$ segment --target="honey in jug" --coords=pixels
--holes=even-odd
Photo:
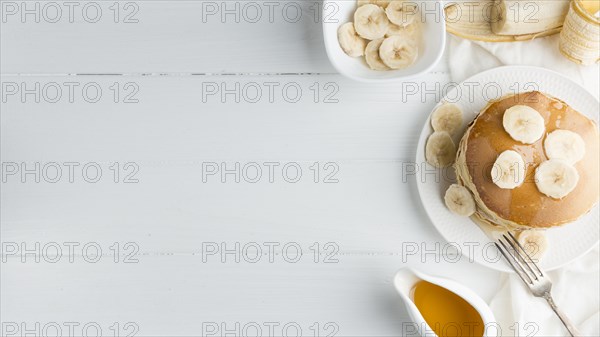
[[[449,290],[426,281],[419,281],[413,288],[411,293],[413,301],[430,328],[440,337],[471,336],[482,337],[484,333],[484,323],[480,315],[475,308],[462,298]]]

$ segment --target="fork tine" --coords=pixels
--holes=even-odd
[[[531,264],[536,270],[540,277],[544,277],[544,274],[537,264],[531,257],[524,248],[513,235],[512,233],[508,232],[509,236],[513,239],[512,240],[528,258],[527,263],[528,266],[531,270]],[[533,270],[531,271],[535,274]]]
[[[536,282],[538,280],[538,276],[534,270],[531,267],[529,262],[533,263],[533,260],[531,258],[514,237],[509,231],[508,233],[513,240],[509,239],[504,233],[503,236],[507,242],[511,245],[515,254],[520,261],[524,264],[531,273],[531,275],[535,278]],[[519,248],[526,254],[527,260],[525,258],[519,249]]]
[[[522,267],[514,258],[506,246],[501,239],[498,239],[501,245],[495,242],[496,247],[497,247],[505,258],[527,286],[529,286],[533,284],[532,280]]]

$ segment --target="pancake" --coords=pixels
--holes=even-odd
[[[517,229],[548,228],[572,222],[588,212],[597,203],[599,196],[599,161],[600,151],[598,127],[596,123],[573,109],[564,102],[540,92],[535,91],[507,96],[488,104],[469,126],[460,143],[455,164],[458,181],[472,192],[478,207],[474,217],[475,221]],[[558,129],[574,131],[583,138],[586,146],[585,157],[573,165],[579,173],[579,180],[574,190],[562,199],[553,199],[540,192],[534,180],[534,173],[539,164],[548,159],[544,150],[544,140],[549,133]],[[502,123],[505,110],[515,105],[526,105],[538,111],[544,119],[546,129],[543,137],[532,144],[523,144],[513,139],[505,130]],[[503,189],[494,184],[491,177],[491,170],[497,157],[505,150],[514,150],[522,156],[526,163],[526,177],[524,183],[513,189]]]

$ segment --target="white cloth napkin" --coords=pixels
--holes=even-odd
[[[458,82],[462,81],[473,75],[485,70],[504,65],[527,65],[543,67],[561,73],[576,82],[581,84],[597,98],[599,97],[599,65],[581,66],[570,61],[560,53],[558,48],[559,34],[530,41],[504,43],[476,42],[454,36],[449,34],[449,63],[452,80]]]
[[[565,267],[548,273],[553,282],[552,295],[559,308],[563,310],[584,336],[600,336],[599,287],[600,278],[599,259],[600,251],[597,246],[594,250]],[[503,274],[500,288],[490,303],[491,308],[502,331],[502,336],[567,336],[567,331],[544,299],[533,297],[518,276],[505,273]],[[519,331],[515,333],[517,326]]]
[[[504,43],[476,42],[449,35],[449,62],[451,75],[453,82],[460,82],[481,71],[504,65],[528,65],[544,67],[558,72],[581,84],[598,99],[599,93],[599,69],[598,65],[584,67],[571,62],[561,55],[558,49],[558,35],[531,41]],[[552,293],[555,301],[567,314],[585,336],[600,336],[600,248],[596,247],[589,253],[567,266],[548,274],[553,281]],[[502,330],[502,336],[566,336],[567,332],[560,321],[551,310],[545,300],[533,297],[517,275],[503,274],[500,287],[491,301],[490,305]]]

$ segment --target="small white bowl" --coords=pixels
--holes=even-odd
[[[356,9],[356,0],[325,0],[323,6],[323,14],[322,18],[325,47],[330,61],[339,73],[349,78],[363,82],[386,82],[401,81],[417,77],[430,71],[441,59],[445,48],[446,40],[446,29],[444,15],[443,2],[439,0],[410,0],[419,6],[422,34],[419,49],[419,56],[414,64],[402,70],[380,71],[370,70],[363,57],[354,58],[347,55],[340,47],[337,36],[337,30],[342,24],[353,21],[353,16]]]

